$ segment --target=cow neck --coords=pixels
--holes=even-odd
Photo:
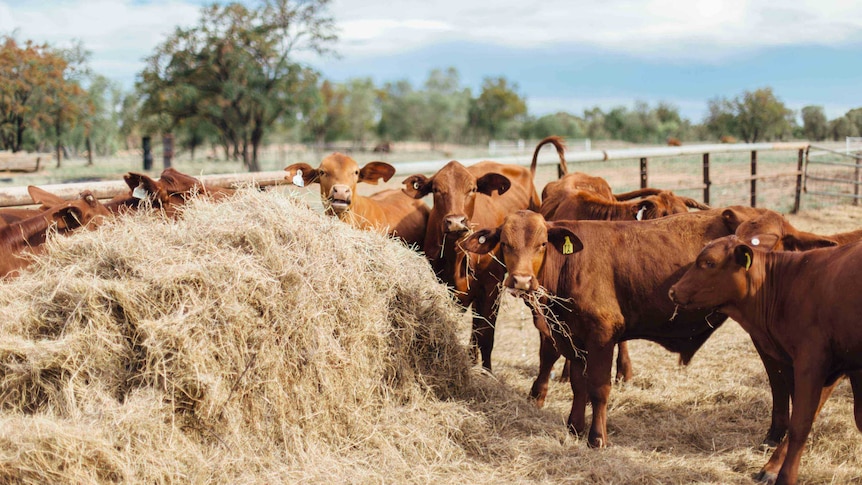
[[[785,286],[795,284],[794,268],[798,268],[797,262],[804,253],[788,252],[771,252],[759,254],[746,273],[746,291],[744,297],[718,308],[741,325],[745,331],[758,341],[767,345],[763,345],[764,350],[775,358],[784,361],[790,359],[779,343],[787,319],[790,318],[785,309],[785,300],[779,293]],[[780,281],[780,285],[773,284]]]
[[[608,201],[609,202],[597,203],[590,203],[589,206],[590,219],[597,220],[609,220],[613,221],[628,220],[632,220],[633,216],[630,204]]]

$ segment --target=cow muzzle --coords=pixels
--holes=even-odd
[[[509,287],[515,290],[530,291],[534,290],[534,284],[533,286],[534,278],[530,275],[511,275],[508,284]]]
[[[671,287],[668,292],[669,299],[675,304],[685,308],[687,302],[683,301],[683,300],[680,296],[675,287]]]
[[[328,200],[330,207],[337,212],[346,210],[350,207],[352,200],[352,190],[347,185],[334,185],[330,191],[330,195]]]
[[[456,233],[465,232],[469,229],[467,225],[467,220],[466,216],[449,216],[444,219],[444,232],[449,233]]]

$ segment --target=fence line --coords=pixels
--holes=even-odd
[[[703,155],[704,182],[702,186],[705,204],[709,204],[710,186],[733,183],[724,180],[717,184],[709,178],[709,154],[750,152],[753,170],[751,177],[737,179],[737,183],[751,181],[751,202],[755,203],[757,180],[782,176],[797,176],[796,196],[793,212],[798,211],[802,182],[803,154],[810,146],[806,143],[758,143],[753,144],[718,144],[688,145],[680,147],[662,147],[566,152],[566,160],[571,163],[635,159],[641,160],[641,186],[645,188],[648,181],[648,159],[686,155]],[[286,184],[284,171],[210,175],[197,176],[206,185],[218,187],[231,187],[254,184],[261,187]],[[65,199],[75,198],[81,190],[89,189],[99,198],[106,199],[126,192],[130,189],[122,180],[112,181],[46,185],[40,187]],[[756,174],[756,155],[757,151],[799,151],[798,171],[784,174],[763,176]],[[0,207],[31,205],[32,201],[25,187],[0,188]],[[436,161],[393,163],[398,174],[431,173],[435,172],[449,161]],[[537,161],[538,165],[557,165],[558,159],[555,151],[546,149],[540,153]],[[530,165],[531,152],[527,155],[497,158],[497,162],[523,165]],[[473,165],[485,158],[460,160],[463,165]]]

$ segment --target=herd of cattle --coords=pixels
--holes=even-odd
[[[498,298],[503,290],[521,297],[529,304],[540,336],[539,372],[529,393],[539,407],[543,406],[553,365],[562,355],[567,359],[564,375],[570,382],[574,397],[567,428],[578,435],[587,431],[585,409],[588,398],[593,411],[586,442],[592,447],[607,447],[607,408],[616,346],[616,380],[629,380],[632,374],[626,340],[648,339],[677,354],[684,365],[729,315],[749,333],[766,369],[773,399],[772,420],[764,442],[777,447],[757,478],[772,483],[796,483],[804,443],[821,406],[845,375],[853,388],[855,425],[862,430],[862,285],[862,230],[825,236],[797,230],[776,211],[739,206],[712,208],[665,190],[648,188],[615,195],[605,179],[567,170],[563,139],[549,136],[536,146],[530,168],[487,161],[466,167],[454,160],[429,177],[417,173],[404,179],[404,188],[384,190],[367,197],[357,194],[357,184],[390,180],[396,170],[385,162],[371,162],[362,167],[350,157],[337,152],[324,158],[316,169],[305,163],[286,166],[286,179],[300,186],[318,183],[325,212],[359,229],[385,231],[422,251],[440,280],[450,287],[461,306],[474,308],[471,342],[485,368],[491,371]],[[29,262],[22,252],[38,252],[51,226],[62,234],[138,208],[143,200],[172,216],[190,195],[201,194],[218,200],[234,191],[206,186],[195,178],[167,168],[157,181],[143,174],[127,173],[128,192],[102,204],[88,191],[69,202],[35,187],[28,188],[37,209],[0,209],[0,234],[4,255],[0,272],[11,277]],[[546,144],[556,148],[563,177],[546,185],[540,198],[534,183],[538,153]],[[433,196],[431,208],[421,199]]]

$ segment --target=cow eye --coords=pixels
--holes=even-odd
[[[354,174],[357,175],[359,174],[359,170],[355,170]]]
[[[545,248],[547,246],[547,242],[542,242],[540,245],[541,248]]]

